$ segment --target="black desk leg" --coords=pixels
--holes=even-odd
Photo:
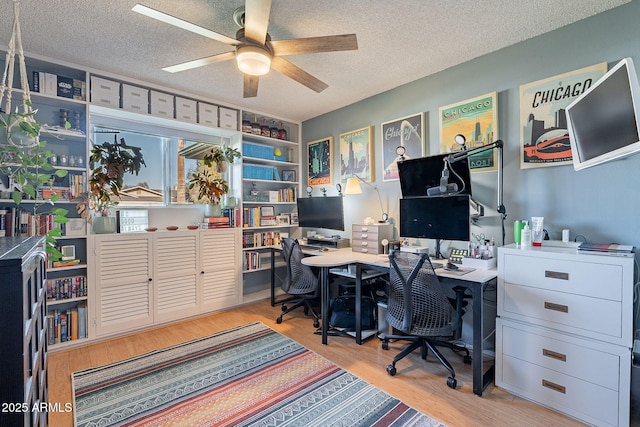
[[[330,297],[329,292],[329,267],[322,267],[320,270],[321,300],[321,324],[322,344],[325,345],[327,344],[327,339],[329,316],[328,312],[329,312]]]
[[[272,247],[270,250],[271,254],[270,264],[271,270],[270,269],[271,289],[271,306],[274,307],[275,305],[275,251]]]
[[[362,267],[360,263],[356,263],[356,271],[355,294],[356,301],[355,310],[355,322],[356,342],[358,345],[362,344],[362,325],[361,321],[362,315],[361,307],[362,297]]]
[[[483,391],[489,383],[493,380],[494,374],[494,364],[487,371],[483,373],[483,340],[484,336],[483,323],[483,289],[486,283],[475,283],[472,287],[473,326],[473,354],[472,359],[473,381],[473,393],[479,396],[482,396]]]

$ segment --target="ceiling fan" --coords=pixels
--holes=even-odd
[[[272,68],[318,93],[326,89],[328,85],[282,57],[283,56],[299,54],[352,50],[358,49],[356,34],[335,35],[273,41],[267,31],[272,0],[246,0],[245,7],[237,8],[233,15],[233,19],[240,27],[234,39],[181,19],[137,3],[131,10],[158,20],[235,47],[235,50],[166,67],[162,69],[171,72],[178,72],[228,60],[236,59],[238,67],[244,74],[244,98],[257,96],[259,76],[267,73]]]

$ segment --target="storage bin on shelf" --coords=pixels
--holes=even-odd
[[[247,179],[274,180],[274,167],[270,166],[254,165],[245,164],[243,167],[243,178]]]
[[[268,160],[274,160],[274,147],[262,144],[253,143],[247,142],[243,142],[242,147],[242,151],[244,156],[263,159]]]

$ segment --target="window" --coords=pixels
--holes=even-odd
[[[198,134],[186,129],[182,130],[167,127],[128,121],[111,117],[92,116],[92,145],[124,139],[127,145],[141,148],[146,166],[143,165],[138,175],[125,174],[119,207],[160,206],[191,204],[192,200],[188,190],[189,174],[195,171],[199,157],[212,145],[218,145],[224,141],[228,142],[230,138],[208,134]],[[177,123],[175,127],[183,127],[183,124]]]

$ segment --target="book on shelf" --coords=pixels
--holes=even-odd
[[[50,262],[51,266],[50,268],[54,268],[71,267],[80,264],[80,260],[78,259],[72,259],[74,260],[56,261]]]
[[[62,301],[68,299],[86,297],[87,295],[87,283],[86,276],[82,275],[75,276],[60,278],[55,278],[47,279],[47,302]]]
[[[85,304],[79,304],[64,310],[57,310],[49,311],[46,318],[47,340],[49,345],[64,343],[64,342],[87,338],[87,309]]]

